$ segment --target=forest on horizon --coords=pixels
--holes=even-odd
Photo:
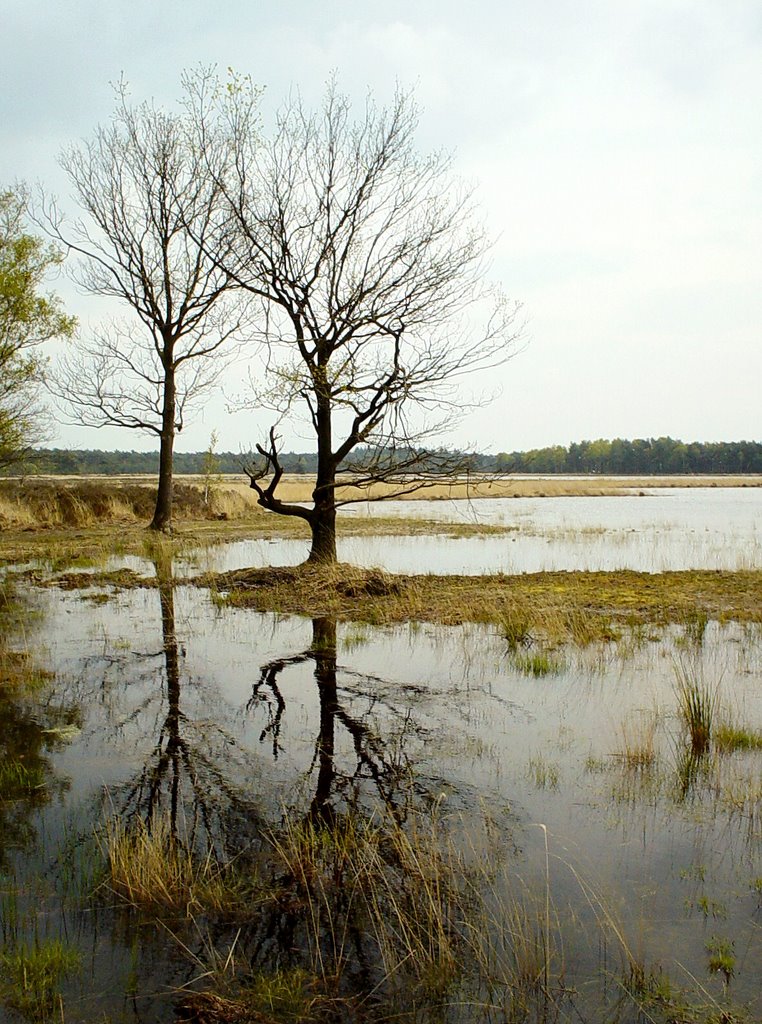
[[[475,473],[630,475],[735,474],[762,474],[762,443],[747,441],[719,442],[685,442],[667,437],[645,439],[598,439],[523,451],[501,452],[495,455],[472,453],[465,457],[467,466]],[[24,468],[28,474],[81,475],[153,474],[158,472],[159,452],[82,450],[37,448],[32,451]],[[179,474],[208,475],[240,474],[255,462],[255,456],[243,453],[206,451],[191,453],[175,452],[174,470]],[[315,453],[282,453],[280,457],[285,473],[315,473],[316,457]],[[353,468],[352,464],[342,467],[347,471]]]

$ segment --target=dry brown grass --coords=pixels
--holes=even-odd
[[[656,735],[659,722],[658,713],[654,708],[633,713],[623,720],[619,728],[620,744],[614,755],[625,770],[647,772],[653,769],[657,763]]]
[[[155,483],[105,478],[71,479],[31,478],[23,481],[7,480],[0,482],[0,527],[7,529],[22,529],[90,528],[105,524],[131,525],[150,521],[155,501]],[[216,488],[208,504],[204,502],[202,487],[191,482],[176,481],[174,488],[174,517],[180,521],[218,521],[248,516],[259,511],[248,496],[236,489]]]
[[[762,487],[762,476],[744,476],[662,476],[640,477],[590,476],[569,477],[493,476],[463,478],[456,481],[427,484],[398,497],[403,500],[423,500],[440,501],[456,499],[581,496],[612,496],[635,493],[659,487]],[[153,497],[158,479],[150,475],[125,475],[108,477],[42,476],[22,480],[12,479],[0,482],[0,522],[6,513],[18,516],[19,512],[13,509],[18,495],[23,495],[22,507],[34,491],[80,494],[95,491],[121,495],[125,505],[134,514],[134,498],[136,489]],[[218,477],[212,486],[209,506],[204,505],[202,496],[207,480],[201,475],[174,475],[178,491],[178,514],[182,517],[190,511],[203,518],[226,513],[233,519],[257,511],[256,499],[246,476],[230,474]],[[361,489],[351,486],[351,476],[339,477],[340,485],[337,492],[339,499],[375,500],[397,495],[399,484],[380,483]],[[285,474],[279,486],[279,495],[285,502],[311,502],[314,479],[309,475]],[[190,491],[199,492],[197,497],[189,498]]]
[[[506,476],[462,479],[454,482],[435,483],[398,497],[404,500],[424,500],[439,501],[457,499],[580,496],[612,496],[635,493],[657,487],[762,487],[762,476],[732,476],[616,477],[591,476],[569,477],[546,477]],[[310,475],[284,475],[279,487],[279,494],[284,501],[310,502],[314,482]],[[363,498],[374,500],[396,494],[400,486],[380,483],[362,490],[346,485],[338,489],[339,498]],[[225,489],[243,495],[253,504],[251,488],[247,477],[230,475],[223,478]],[[203,488],[203,477],[186,476],[178,478]],[[349,477],[339,478],[349,481]]]
[[[0,480],[0,530],[24,532],[140,526],[148,523],[153,513],[156,478],[151,476],[93,477],[40,477]],[[640,493],[645,489],[661,486],[695,486],[754,487],[762,485],[762,477],[673,477],[634,478],[594,477],[560,478],[505,477],[501,478],[477,478],[427,486],[400,497],[433,501],[479,498],[605,496]],[[205,478],[200,476],[175,476],[174,526],[221,532],[229,525],[248,528],[253,536],[307,535],[307,524],[297,519],[273,515],[260,508],[245,476],[223,476],[212,485],[209,502],[204,501]],[[453,534],[506,532],[507,527],[473,524],[445,524],[429,521],[374,518],[368,522],[361,518],[339,520],[342,533],[444,533]],[[310,503],[313,482],[309,476],[284,475],[278,494],[285,502]],[[378,484],[361,492],[347,484],[338,488],[338,497],[375,500],[396,494],[394,484]]]
[[[254,894],[252,885],[244,886],[243,881],[228,868],[222,866],[210,855],[199,857],[174,835],[166,815],[155,815],[148,826],[139,819],[129,831],[121,821],[113,819],[108,823],[104,843],[109,866],[109,885],[121,900],[135,907],[189,917],[200,912],[226,913],[238,909],[242,901],[252,902]]]

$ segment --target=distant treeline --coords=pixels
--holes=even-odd
[[[158,474],[159,464],[158,452],[45,449],[35,449],[28,461],[28,468],[35,472],[56,475],[87,475]],[[179,474],[204,475],[242,474],[245,466],[253,464],[255,458],[239,453],[227,452],[211,453],[207,452],[191,453],[174,452],[174,473]],[[307,473],[313,471],[316,465],[316,455],[282,454],[281,460],[287,473]]]
[[[743,441],[736,442],[687,443],[667,437],[660,438],[625,440],[621,439],[584,441],[572,444],[568,447],[558,446],[522,452],[500,453],[495,458],[495,471],[509,473],[645,475],[716,474],[762,474],[762,443]]]
[[[743,441],[735,442],[687,443],[667,437],[653,439],[580,441],[565,447],[559,446],[493,455],[474,454],[465,458],[473,471],[482,473],[655,475],[704,474],[762,474],[762,443]],[[32,452],[29,467],[34,472],[58,475],[158,474],[158,452],[44,449]],[[188,453],[176,452],[174,464],[175,473],[202,475],[240,474],[255,460],[240,453]],[[316,455],[309,453],[281,453],[280,458],[286,473],[315,473]],[[435,472],[435,459],[428,471]]]

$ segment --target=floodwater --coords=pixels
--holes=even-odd
[[[631,496],[536,498],[385,502],[349,507],[343,514],[358,517],[388,516],[434,520],[443,526],[441,536],[347,537],[339,541],[339,557],[342,561],[398,573],[471,574],[630,569],[653,572],[692,568],[733,570],[762,567],[762,488],[665,488]],[[222,571],[249,566],[297,564],[307,556],[306,540],[243,541],[203,555],[205,567]],[[505,534],[463,537],[447,537],[447,529],[462,524],[501,526],[508,530]]]
[[[642,633],[596,647],[555,649],[541,673],[532,668],[533,649],[511,651],[493,628],[412,626],[388,628],[277,616],[217,606],[203,589],[173,586],[164,566],[160,589],[121,592],[29,590],[34,613],[18,641],[51,675],[25,696],[1,704],[0,762],[23,765],[30,783],[0,786],[0,933],[5,951],[58,938],[80,952],[80,966],[58,983],[66,1021],[123,1020],[150,1024],[171,1019],[172,991],[203,974],[211,940],[225,950],[234,934],[163,928],[115,907],[108,894],[89,899],[88,879],[104,855],[93,837],[108,817],[149,820],[158,810],[194,825],[197,842],[223,858],[243,856],[282,815],[284,807],[306,814],[348,807],[403,806],[409,800],[440,808],[454,831],[469,835],[485,812],[494,821],[505,860],[505,894],[548,887],[564,945],[565,983],[579,991],[579,1020],[608,1020],[600,993],[586,995],[590,977],[614,977],[616,953],[601,937],[601,918],[613,923],[644,962],[719,1009],[732,999],[751,1006],[752,1019],[762,1018],[759,978],[762,951],[762,751],[747,751],[688,762],[677,709],[676,682],[685,672],[709,686],[727,718],[762,731],[762,631],[710,622],[704,630],[677,627],[658,636]],[[758,492],[708,499],[705,529],[725,559],[740,535],[751,552]],[[518,498],[483,512],[521,520],[520,536],[537,532],[598,525],[589,499],[574,499],[555,511]],[[668,496],[649,512],[650,498],[610,499],[638,510],[636,531],[655,523],[679,547],[689,517],[701,537],[697,507]],[[651,735],[654,759],[647,768],[627,766],[627,737]],[[733,949],[732,981],[710,971],[710,952],[720,942]],[[242,934],[235,951],[243,960],[262,954],[262,943]],[[212,553],[215,564],[227,567],[243,556],[240,544]],[[596,497],[601,521],[624,514]],[[391,556],[400,538],[387,539],[377,548]],[[437,538],[440,551],[462,542]],[[10,1009],[0,1009],[0,1021],[17,1019]],[[271,949],[265,969],[280,961]],[[180,577],[190,562],[173,567]]]

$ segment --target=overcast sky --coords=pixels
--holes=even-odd
[[[179,96],[180,72],[199,63],[233,67],[267,88],[266,105],[275,106],[293,85],[318,103],[326,78],[335,69],[342,89],[361,101],[369,87],[384,102],[398,83],[414,87],[422,108],[419,148],[453,150],[458,174],[478,184],[478,197],[495,243],[491,275],[525,308],[527,347],[489,380],[500,393],[493,404],[466,419],[452,440],[494,452],[593,438],[672,435],[687,440],[762,439],[762,5],[756,0],[559,0],[332,3],[174,0],[1,0],[0,184],[38,180],[65,199],[68,189],[55,160],[61,147],[89,135],[113,110],[112,82],[123,72],[135,97],[171,106]],[[265,424],[250,414],[228,415],[221,400],[210,403],[183,433],[179,450],[203,450],[216,428],[222,449],[248,448]],[[146,448],[154,443],[131,432],[79,430],[61,425],[56,443],[76,447]],[[60,280],[54,284],[86,327],[101,311]],[[307,448],[297,435],[288,447]]]

